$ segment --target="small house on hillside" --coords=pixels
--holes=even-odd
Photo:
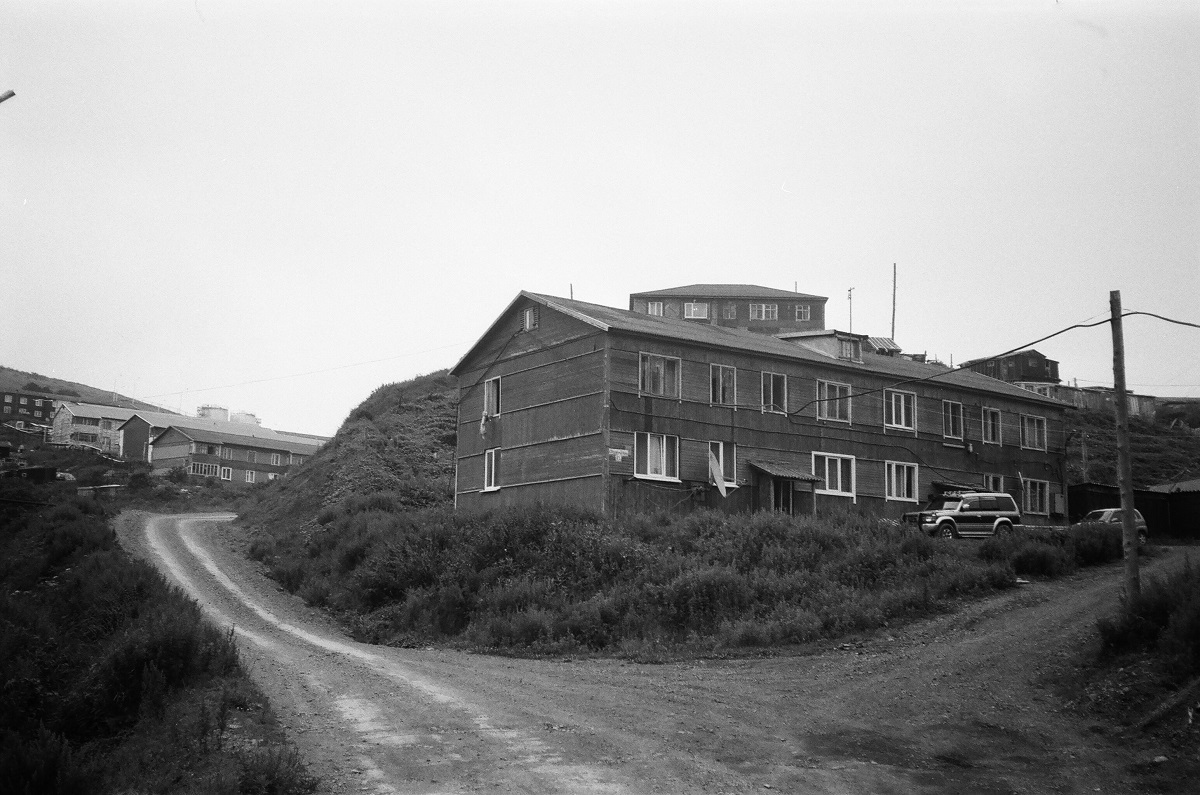
[[[927,365],[892,356],[842,356],[762,333],[524,292],[518,295],[451,371],[460,383],[455,505],[472,509],[541,502],[569,503],[599,510],[608,515],[657,510],[678,511],[705,506],[730,511],[761,510],[808,512],[822,507],[859,506],[896,517],[933,493],[966,487],[1011,492],[1032,524],[1059,520],[1066,513],[1064,404],[974,372]]]
[[[997,357],[971,360],[963,363],[961,367],[1013,384],[1042,395],[1050,397],[1050,386],[1060,383],[1058,362],[1050,359],[1033,349]]]
[[[629,306],[630,311],[655,316],[770,334],[792,331],[808,331],[824,329],[826,297],[752,285],[695,284],[686,286],[631,294]]]
[[[52,442],[59,444],[80,444],[92,446],[112,455],[121,455],[121,439],[120,426],[136,413],[134,409],[78,402],[65,402],[60,404],[53,417],[51,436]]]

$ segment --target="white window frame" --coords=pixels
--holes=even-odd
[[[682,360],[678,358],[645,352],[639,352],[639,395],[647,395],[677,399],[681,399],[681,386]],[[648,367],[657,362],[661,362],[662,392],[647,388],[647,386],[654,387],[653,381],[647,377],[649,372]],[[674,379],[668,379],[668,362],[674,362]],[[647,384],[648,379],[652,382]]]
[[[835,454],[813,451],[812,456],[812,471],[815,476],[821,478],[822,488],[814,488],[814,493],[846,497],[850,497],[856,501],[856,458],[852,455]],[[829,488],[829,476],[828,464],[830,460],[843,461],[849,461],[849,490],[844,490],[842,481],[841,464],[837,466],[839,488],[835,489]],[[817,459],[822,459],[824,464],[820,472],[817,468]]]
[[[715,456],[720,467],[726,488],[736,488],[736,444],[732,442],[713,441],[709,441],[709,451]]]
[[[500,376],[497,376],[484,381],[483,404],[483,413],[485,417],[498,416],[502,410],[502,385]]]
[[[919,502],[919,469],[917,464],[894,461],[885,461],[885,488],[886,500],[890,501]]]
[[[1003,416],[1000,409],[984,406],[982,409],[982,433],[981,437],[984,444],[1003,445]],[[989,419],[994,417],[995,438],[991,438],[989,430],[990,425]]]
[[[942,400],[943,428],[943,437],[960,441],[964,439],[964,414],[963,403],[956,401]],[[955,423],[957,423],[957,433],[955,433]]]
[[[737,303],[728,303],[722,306],[722,319],[727,320],[737,320]]]
[[[679,437],[671,435],[645,432],[635,432],[634,465],[636,478],[674,482],[679,482]],[[656,461],[650,461],[651,437],[658,440],[658,453]],[[645,472],[638,472],[639,462],[644,452],[645,460]],[[673,461],[669,452],[672,448],[674,452]]]
[[[28,405],[28,398],[26,397],[19,397],[18,401],[19,405]]]
[[[1024,479],[1022,483],[1022,505],[1024,513],[1049,516],[1049,481]]]
[[[756,303],[750,303],[750,321],[778,321],[778,304]]]
[[[483,491],[494,491],[500,489],[500,448],[490,448],[485,451],[484,456],[484,480]]]
[[[984,473],[982,485],[985,491],[994,492],[1004,492],[1005,479],[1003,475],[992,473]]]
[[[227,460],[233,460],[234,456],[234,452],[233,448],[226,446],[222,446],[220,452],[220,458]]]
[[[823,380],[818,380],[816,384],[817,394],[817,419],[826,421],[852,423],[852,388],[850,384]],[[830,397],[829,392],[831,388],[836,388],[839,394],[835,397]],[[838,408],[836,412],[831,413],[830,409],[834,407]]]
[[[807,304],[797,304],[795,307],[795,320],[799,322],[806,322],[811,320],[811,307]]]
[[[700,302],[684,302],[684,319],[709,319],[709,304]]]
[[[763,370],[761,380],[761,401],[763,413],[787,414],[787,375]],[[782,397],[782,408],[776,407],[774,400],[768,405],[767,386],[769,381],[771,385],[771,392],[774,393],[776,378],[783,384]]]
[[[252,470],[247,470],[245,474],[245,483],[256,483],[256,471]]]
[[[303,463],[305,459],[305,456],[292,453],[290,454],[290,458],[289,465],[298,465]]]
[[[1021,422],[1021,449],[1047,451],[1047,424],[1045,416],[1022,414],[1020,418]],[[1034,436],[1033,443],[1029,443],[1030,430]]]
[[[538,328],[539,322],[539,316],[538,307],[528,307],[524,309],[522,317],[522,330],[527,332]]]
[[[885,398],[884,411],[884,424],[886,428],[916,432],[917,428],[916,417],[916,393],[907,391],[887,389],[884,394]],[[901,416],[898,423],[895,416],[898,404]]]
[[[730,406],[736,409],[737,379],[737,366],[716,364],[710,364],[710,405],[721,406]],[[729,394],[725,394],[725,382],[723,376],[727,370],[732,374],[732,381]]]
[[[220,472],[220,479],[223,481],[232,481],[232,468],[228,467],[221,467]]]
[[[282,455],[279,453],[271,453],[271,464],[274,466],[278,466],[282,465]]]
[[[188,473],[194,475],[206,477],[217,477],[220,473],[220,469],[219,464],[199,462],[190,462]]]
[[[649,301],[647,304],[647,315],[663,317],[663,301]]]

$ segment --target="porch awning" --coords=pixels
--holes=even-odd
[[[747,462],[752,468],[771,476],[807,482],[816,484],[823,482],[823,479],[808,472],[802,471],[798,466],[769,461],[751,460]]]

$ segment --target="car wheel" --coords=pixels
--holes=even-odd
[[[949,523],[940,524],[938,531],[938,536],[949,539],[957,537],[953,525]]]
[[[1000,535],[1004,535],[1011,534],[1013,530],[1012,524],[1008,522],[1001,522],[996,527],[995,534]]]

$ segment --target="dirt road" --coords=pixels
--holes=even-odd
[[[645,665],[605,659],[530,661],[439,650],[392,649],[351,642],[323,616],[284,592],[244,556],[245,542],[229,514],[159,517],[127,514],[117,523],[123,546],[151,561],[199,601],[218,623],[235,626],[245,660],[327,792],[424,793],[503,792],[552,793],[741,793],[770,790],[803,793],[1128,793],[1139,789],[1128,772],[1131,753],[1063,708],[1041,683],[1046,675],[1069,675],[1074,659],[1092,642],[1095,618],[1114,608],[1122,570],[1112,566],[1051,583],[1036,583],[863,643],[804,656]],[[1153,560],[1150,570],[1173,564],[1174,555]]]

